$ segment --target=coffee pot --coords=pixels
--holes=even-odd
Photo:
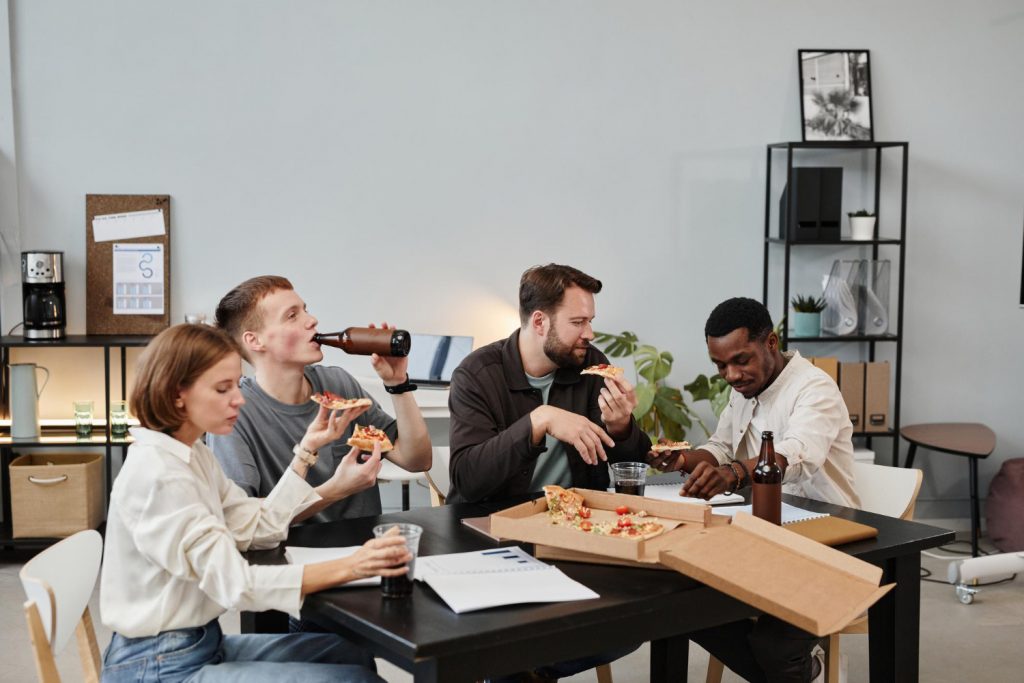
[[[38,439],[40,435],[38,412],[38,400],[49,379],[49,372],[47,368],[31,363],[18,363],[9,365],[11,424],[11,437],[15,439]],[[42,371],[46,374],[41,388],[37,385],[37,371]]]

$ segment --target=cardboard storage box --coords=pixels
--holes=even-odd
[[[864,403],[864,432],[886,432],[889,428],[890,367],[888,362],[872,362],[866,364],[865,374]]]
[[[840,389],[849,412],[851,422],[855,432],[864,431],[865,363],[859,362],[844,363],[840,363]]]
[[[686,526],[704,527],[710,522],[711,514],[710,506],[690,503],[679,503],[623,494],[617,494],[585,489],[569,489],[583,495],[587,506],[593,511],[591,521],[607,521],[616,519],[615,508],[624,505],[635,511],[643,510],[666,526],[666,532],[647,541],[591,534],[553,524],[549,518],[546,501],[542,498],[524,503],[491,515],[490,533],[499,537],[634,562],[657,563],[659,555]]]
[[[763,611],[821,637],[839,630],[880,599],[892,586],[879,587],[883,570],[794,532],[740,512],[732,519],[712,514],[709,506],[578,489],[591,509],[609,511],[620,505],[644,510],[672,528],[653,539],[641,541],[595,535],[550,523],[544,498],[491,514],[490,534],[503,538],[534,543],[537,558],[673,569]],[[876,533],[872,528],[840,520]]]
[[[9,464],[12,520],[12,534],[14,538],[37,537],[66,537],[78,531],[97,528],[104,518],[104,475],[102,465],[102,454],[76,453],[46,453],[20,455]]]

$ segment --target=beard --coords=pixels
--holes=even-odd
[[[543,351],[547,358],[560,368],[572,368],[582,366],[584,362],[586,347],[590,345],[584,341],[585,347],[581,348],[565,344],[555,336],[553,326],[545,338],[543,347]]]

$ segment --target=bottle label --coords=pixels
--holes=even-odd
[[[781,525],[781,513],[782,493],[781,484],[761,484],[755,482],[752,486],[752,514],[759,518],[777,525]]]

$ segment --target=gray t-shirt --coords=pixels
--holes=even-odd
[[[282,403],[263,391],[253,377],[244,377],[240,383],[245,402],[231,434],[222,436],[207,434],[207,442],[226,474],[251,496],[266,497],[292,462],[294,445],[299,442],[320,406],[312,401],[297,405]],[[314,393],[329,391],[347,398],[371,398],[351,375],[341,368],[316,365],[304,368]],[[378,515],[382,512],[379,489],[375,486],[335,503],[307,521],[323,522],[362,516]],[[351,425],[341,438],[320,450],[318,463],[308,471],[307,480],[314,488],[332,476],[339,462],[351,448],[345,444],[353,431]],[[373,407],[359,417],[354,424],[372,425],[385,431],[393,443],[398,439],[397,422],[374,401]]]
[[[538,456],[531,484],[531,491],[540,491],[543,486],[552,484],[568,487],[572,487],[572,477],[563,443],[548,433],[545,437],[545,446],[547,450]],[[532,387],[541,391],[543,404],[548,404],[550,390],[554,380],[555,371],[539,378],[526,374],[527,381]]]

